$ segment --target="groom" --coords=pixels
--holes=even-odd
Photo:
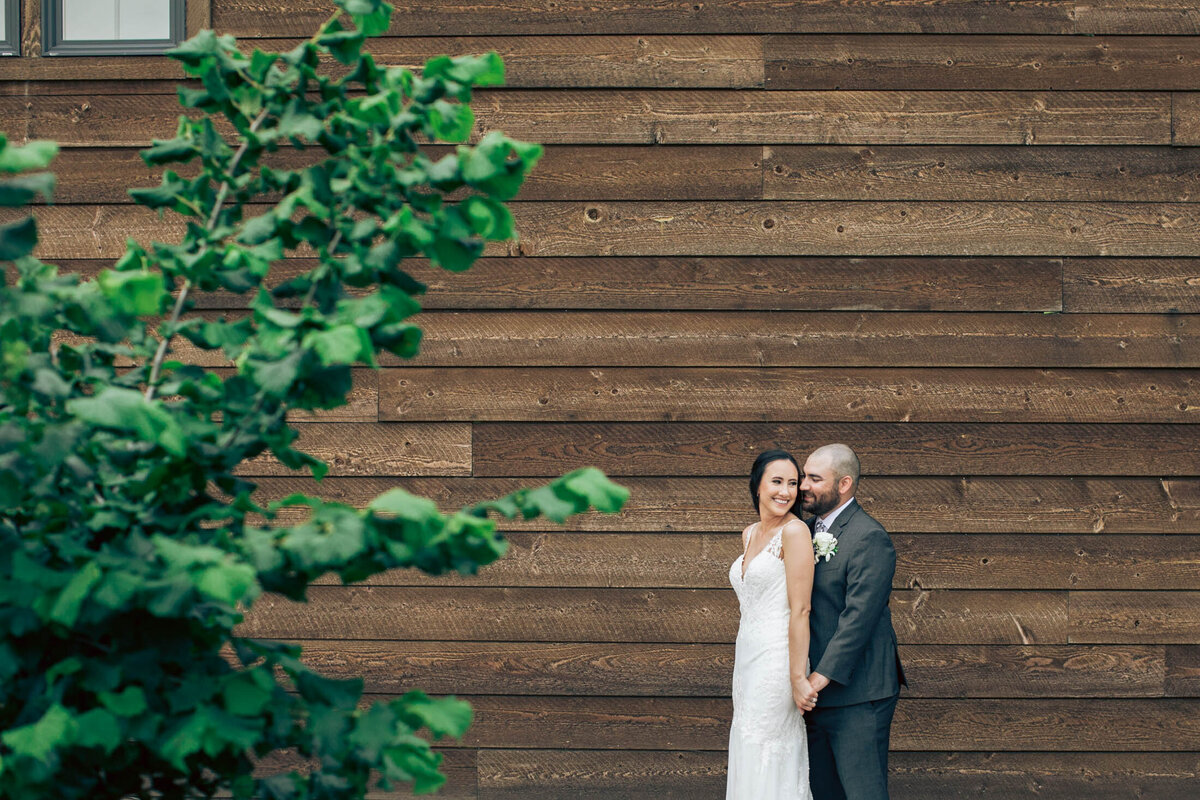
[[[887,800],[887,762],[890,727],[903,678],[888,604],[895,567],[895,551],[886,530],[853,499],[860,476],[859,460],[853,450],[844,444],[831,444],[814,451],[805,462],[799,494],[803,510],[816,515],[811,519],[817,556],[811,606],[810,683],[819,695],[815,709],[805,713],[810,761],[810,783],[815,800]],[[831,544],[825,531],[837,541]]]

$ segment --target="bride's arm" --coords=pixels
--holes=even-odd
[[[816,705],[817,693],[808,681],[808,660],[810,637],[809,623],[815,563],[810,530],[802,521],[794,520],[784,527],[782,537],[787,594],[790,611],[788,637],[790,677],[793,689],[793,697],[800,711],[810,710]]]

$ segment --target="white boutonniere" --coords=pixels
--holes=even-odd
[[[815,556],[819,561],[823,556],[827,563],[832,556],[837,553],[838,540],[829,531],[822,531],[814,535],[813,540],[813,545]]]

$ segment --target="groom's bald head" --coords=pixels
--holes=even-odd
[[[849,446],[839,443],[835,443],[820,447],[811,454],[810,459],[814,459],[818,463],[826,464],[832,470],[834,480],[839,482],[842,477],[851,477],[850,493],[855,492],[860,476],[860,461],[855,453]]]

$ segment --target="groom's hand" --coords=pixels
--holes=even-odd
[[[830,679],[814,671],[808,677],[808,681],[815,691],[819,692],[829,685]]]
[[[816,705],[818,694],[809,681],[805,679],[801,679],[798,683],[793,683],[793,700],[798,709],[802,712],[811,711]]]

